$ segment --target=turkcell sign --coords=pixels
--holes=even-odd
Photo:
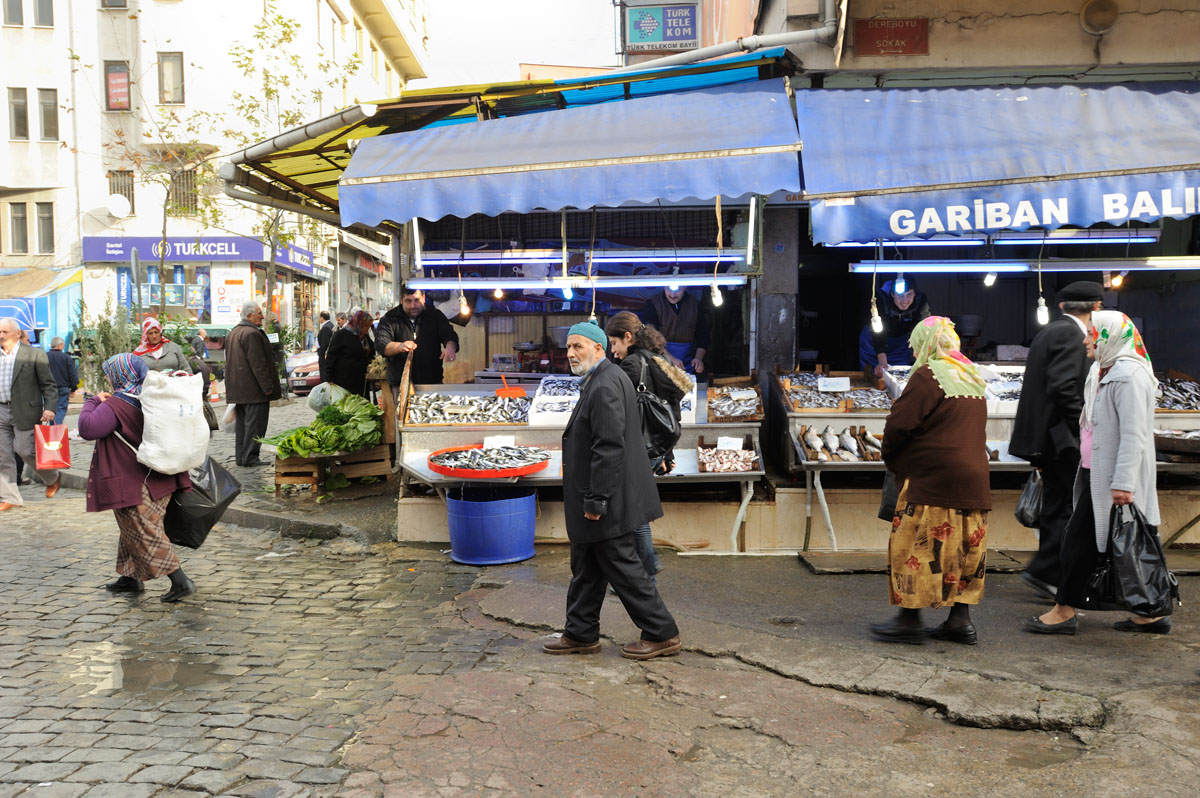
[[[819,243],[932,236],[936,234],[959,234],[1040,228],[1053,229],[1067,225],[1085,227],[1101,222],[1119,225],[1129,221],[1149,222],[1166,217],[1183,219],[1200,213],[1200,171],[1194,170],[1027,183],[922,192],[826,199],[813,202],[811,210],[814,238]]]
[[[670,4],[672,5],[626,7],[626,52],[689,50],[699,48],[699,22],[697,6],[693,4]]]
[[[154,237],[83,237],[83,262],[124,262],[129,260],[132,249],[136,248],[141,259],[149,261],[164,258],[171,261],[264,261],[264,246],[259,240],[247,237],[169,237],[165,239]]]

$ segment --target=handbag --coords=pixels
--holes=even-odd
[[[203,544],[211,530],[231,503],[241,493],[241,486],[228,471],[210,456],[201,465],[188,471],[192,486],[191,490],[180,490],[173,493],[167,506],[164,518],[164,526],[168,539],[176,545],[197,549]]]
[[[885,471],[884,481],[882,491],[880,504],[877,516],[881,521],[892,522],[895,516],[899,490],[895,474],[889,471]]]
[[[1113,573],[1109,576],[1118,602],[1123,609],[1142,617],[1155,617],[1169,615],[1172,610],[1172,600],[1179,602],[1178,583],[1176,577],[1167,567],[1164,550],[1156,530],[1148,523],[1140,510],[1134,505],[1114,506],[1110,515],[1108,551]]]
[[[71,463],[69,445],[68,428],[64,425],[57,425],[39,424],[34,427],[36,466],[37,470],[54,470],[70,468]]]
[[[640,356],[641,366],[637,388],[637,404],[641,421],[642,436],[645,443],[648,457],[653,461],[658,459],[670,452],[681,436],[681,427],[668,402],[646,388],[647,359]]]
[[[1024,526],[1035,529],[1039,528],[1039,523],[1041,510],[1043,486],[1040,471],[1034,469],[1027,480],[1019,497],[1014,513],[1016,520]]]
[[[206,400],[202,405],[203,414],[210,431],[214,431],[219,429],[219,424],[214,411],[209,403]]]

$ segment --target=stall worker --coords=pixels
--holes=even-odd
[[[641,318],[644,323],[659,330],[666,339],[666,351],[671,363],[689,373],[702,374],[705,368],[704,359],[710,344],[711,320],[709,310],[695,295],[677,287],[667,286],[662,293],[650,299],[642,309]]]
[[[927,298],[924,293],[917,289],[912,280],[899,275],[896,279],[887,281],[877,292],[876,306],[883,323],[883,330],[877,333],[872,331],[870,322],[864,327],[859,339],[860,364],[864,370],[873,370],[876,377],[881,377],[889,365],[912,365],[913,357],[908,342],[913,330],[918,322],[930,316],[931,312]]]
[[[382,317],[376,330],[376,351],[388,359],[387,378],[394,391],[398,391],[408,356],[415,352],[410,378],[412,384],[441,384],[443,380],[443,362],[453,362],[456,358],[459,340],[445,315],[435,307],[426,306],[424,292],[406,287],[402,290],[402,304],[390,310]]]

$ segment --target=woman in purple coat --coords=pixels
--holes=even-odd
[[[140,357],[126,353],[112,356],[101,366],[113,389],[111,394],[103,392],[88,398],[77,422],[82,439],[96,441],[87,486],[87,508],[89,512],[113,510],[120,532],[116,568],[119,578],[105,587],[111,592],[137,594],[144,590],[143,581],[167,575],[172,586],[159,600],[174,603],[195,592],[196,587],[183,571],[164,529],[164,515],[171,496],[176,490],[192,488],[188,474],[163,475],[150,470],[136,460],[136,449],[142,441],[144,419],[139,396],[148,367]]]

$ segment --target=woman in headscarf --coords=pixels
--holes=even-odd
[[[139,344],[132,353],[142,358],[150,371],[184,371],[190,374],[194,372],[179,345],[163,336],[161,323],[156,319],[151,317],[145,319],[142,324],[142,336]]]
[[[1099,555],[1107,550],[1109,521],[1113,505],[1135,505],[1153,527],[1161,523],[1156,488],[1156,457],[1153,432],[1155,402],[1158,383],[1140,334],[1128,316],[1116,311],[1096,311],[1092,314],[1094,357],[1084,387],[1084,407],[1080,421],[1080,466],[1075,484],[1073,512],[1065,533],[1062,551],[1062,574],[1054,608],[1041,615],[1024,620],[1023,629],[1034,633],[1075,635],[1078,628],[1076,608],[1090,605],[1087,581],[1098,565]],[[1171,616],[1151,617],[1132,616],[1113,625],[1119,631],[1167,634],[1171,631]]]
[[[921,644],[927,637],[970,645],[977,643],[977,633],[970,619],[969,606],[980,602],[984,587],[987,525],[991,503],[986,437],[985,383],[974,364],[959,351],[960,342],[951,320],[933,315],[918,322],[909,339],[915,361],[905,391],[894,403],[885,425],[881,451],[888,470],[895,475],[899,491],[889,544],[889,600],[901,608],[892,620],[870,625],[875,638],[888,642]],[[940,626],[927,629],[921,622],[920,608],[950,607],[949,618]]]
[[[360,310],[352,315],[346,326],[334,333],[325,355],[327,381],[340,386],[353,394],[367,397],[366,372],[376,352],[372,336],[373,319],[370,313]]]
[[[144,420],[139,397],[148,370],[144,359],[124,352],[111,357],[101,366],[113,389],[112,393],[102,392],[87,399],[80,413],[78,424],[80,436],[95,443],[86,491],[88,512],[113,510],[120,533],[118,544],[116,569],[120,578],[106,585],[110,592],[138,594],[144,590],[144,581],[164,576],[170,579],[171,587],[159,600],[172,604],[195,592],[195,585],[185,574],[164,530],[164,515],[172,493],[192,488],[188,472],[166,476],[150,470],[136,460],[136,449],[142,442]]]

